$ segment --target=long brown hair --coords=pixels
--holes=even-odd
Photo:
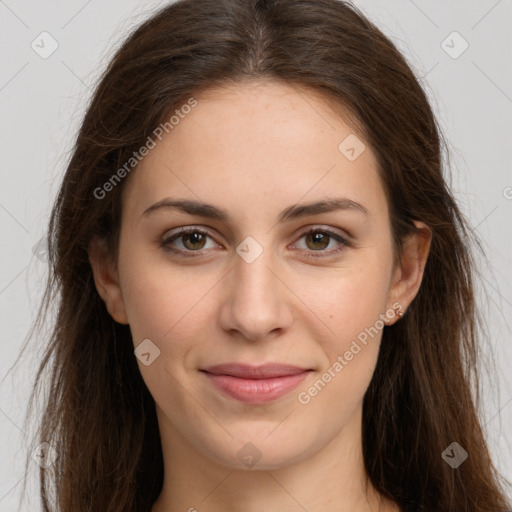
[[[421,288],[401,321],[384,329],[376,370],[363,402],[363,451],[367,474],[374,487],[406,511],[504,512],[509,508],[484,438],[472,389],[478,390],[477,345],[479,317],[475,306],[473,248],[476,239],[448,189],[442,152],[445,143],[422,86],[392,42],[352,5],[336,0],[182,0],[165,7],[136,29],[118,50],[100,80],[83,121],[50,218],[48,236],[50,274],[36,324],[40,326],[52,303],[57,303],[56,319],[36,378],[26,417],[32,414],[33,399],[46,371],[50,373],[43,413],[34,445],[48,442],[58,455],[53,464],[40,472],[40,490],[44,511],[75,512],[149,511],[162,489],[163,463],[154,400],[144,384],[134,356],[129,326],[114,323],[95,287],[87,250],[94,237],[104,239],[112,256],[117,258],[122,190],[129,176],[115,182],[101,199],[96,191],[144,145],[155,129],[190,97],[215,86],[262,78],[304,87],[319,93],[358,128],[376,155],[389,204],[394,245],[399,257],[402,240],[414,230],[413,220],[423,220],[432,230],[433,238]],[[454,441],[470,453],[456,470],[444,461],[441,453]]]

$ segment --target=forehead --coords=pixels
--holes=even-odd
[[[355,201],[368,203],[368,211],[386,209],[384,194],[377,171],[376,159],[370,147],[340,113],[331,108],[327,100],[312,91],[292,85],[267,81],[217,87],[194,97],[198,104],[179,117],[179,121],[162,138],[139,164],[126,186],[125,195],[131,211],[141,212],[151,204],[167,196],[177,196],[219,204],[228,209],[232,206],[240,216],[266,211],[274,205],[290,204],[323,198],[327,195],[344,195]]]

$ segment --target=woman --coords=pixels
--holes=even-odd
[[[84,119],[49,223],[49,255],[52,273],[40,314],[42,319],[55,291],[60,298],[55,328],[35,383],[50,366],[52,379],[38,440],[57,456],[40,472],[44,510],[79,512],[88,510],[173,512],[178,511],[504,511],[510,509],[483,437],[470,387],[476,374],[476,317],[469,246],[472,235],[443,178],[440,132],[425,94],[404,59],[390,41],[353,6],[334,0],[181,1],[167,6],[138,28],[117,52],[101,80]]]

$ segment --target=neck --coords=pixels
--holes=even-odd
[[[228,467],[212,460],[194,448],[166,419],[160,410],[159,419],[164,460],[164,482],[162,491],[151,512],[232,512],[293,511],[306,510],[310,512],[333,510],[340,512],[398,512],[398,507],[378,494],[366,477],[362,453],[360,412],[341,431],[335,434],[329,444],[312,454],[298,454],[295,461],[281,464],[274,469],[241,469]]]

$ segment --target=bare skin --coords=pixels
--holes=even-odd
[[[424,236],[411,236],[404,247],[401,267],[394,266],[388,207],[373,152],[363,139],[320,98],[310,92],[274,82],[264,81],[223,87],[197,97],[198,105],[153,148],[129,178],[124,191],[119,261],[111,262],[96,243],[89,250],[96,286],[113,319],[130,326],[135,347],[148,338],[161,352],[148,366],[137,360],[142,376],[156,403],[164,460],[164,487],[151,512],[304,512],[334,511],[339,512],[399,511],[398,507],[382,498],[371,485],[365,486],[361,433],[363,398],[375,368],[382,330],[355,349],[353,343],[368,328],[401,321],[396,309],[405,311],[419,289],[430,244],[430,231],[418,221]],[[248,404],[219,392],[200,369],[225,362],[240,362],[257,365],[274,361],[312,369],[300,386],[278,399],[264,404]],[[165,198],[201,201],[226,211],[227,220],[214,219],[171,208],[157,208],[145,216],[143,211]],[[334,198],[349,199],[353,206],[279,221],[278,216],[286,208]],[[352,162],[338,145],[352,133],[367,147]],[[235,250],[248,236],[255,240],[248,252],[263,251],[250,263]],[[168,241],[183,226],[200,228],[208,234],[182,235]],[[314,385],[331,367],[331,377],[315,394]],[[240,456],[246,453],[252,443],[253,466]],[[341,371],[332,368],[339,356],[345,361]],[[305,234],[311,228],[316,228],[317,237]],[[349,242],[339,242],[327,229]]]

